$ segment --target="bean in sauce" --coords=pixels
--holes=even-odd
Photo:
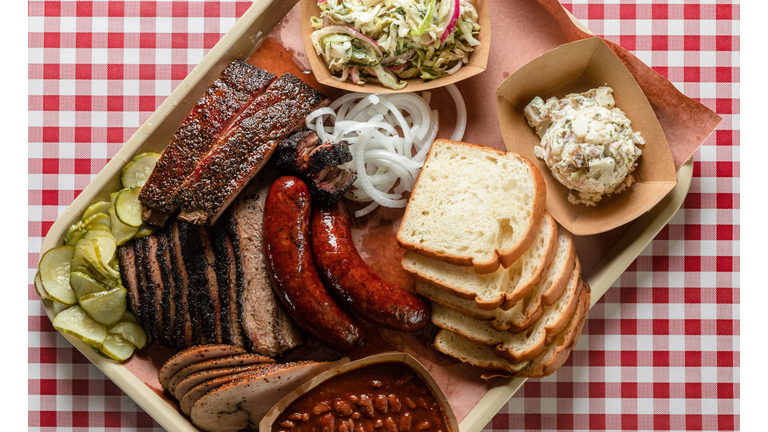
[[[316,387],[294,401],[273,423],[272,432],[279,432],[288,429],[293,432],[444,432],[448,429],[442,409],[428,386],[412,368],[400,362],[386,362],[360,368],[335,377]]]

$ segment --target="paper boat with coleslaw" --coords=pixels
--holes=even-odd
[[[396,90],[380,83],[369,79],[365,84],[355,84],[347,77],[341,82],[341,76],[334,76],[331,72],[322,55],[318,55],[312,41],[312,33],[317,29],[312,26],[312,17],[320,17],[321,10],[317,0],[300,0],[301,26],[305,50],[313,72],[318,81],[322,84],[352,92],[381,93],[422,91],[439,87],[458,82],[483,72],[486,68],[489,56],[491,40],[490,15],[487,0],[462,0],[471,4],[477,11],[477,22],[480,26],[479,34],[474,37],[480,45],[472,46],[472,51],[468,58],[468,62],[454,72],[440,76],[439,78],[426,81],[419,77],[402,80],[407,84],[400,90]],[[440,9],[443,2],[433,1],[424,2],[425,6],[432,9],[436,15]],[[460,0],[451,1],[450,6],[455,9]],[[364,35],[362,37],[372,42],[371,45],[378,45]],[[422,54],[413,53],[417,56]],[[359,32],[352,30],[355,34]],[[440,33],[435,36],[440,37]],[[445,3],[446,7],[450,4]]]

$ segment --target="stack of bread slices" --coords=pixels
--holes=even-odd
[[[416,278],[416,291],[433,302],[432,323],[441,328],[433,344],[438,350],[462,361],[492,371],[483,376],[543,377],[551,374],[564,362],[577,342],[590,306],[590,288],[581,278],[581,269],[570,234],[559,226],[545,210],[546,190],[541,172],[524,156],[487,147],[438,139],[433,144],[413,191],[397,236],[399,244],[407,250],[402,262],[402,267]]]

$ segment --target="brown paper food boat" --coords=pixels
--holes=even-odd
[[[363,367],[380,363],[399,362],[411,367],[422,379],[431,390],[444,414],[448,432],[459,432],[458,422],[443,392],[424,366],[420,362],[410,355],[402,352],[390,352],[369,356],[359,360],[343,364],[318,375],[281,399],[266,415],[259,424],[259,432],[271,432],[273,424],[282,412],[301,396],[330,379],[353,370]]]
[[[590,235],[605,232],[634,220],[654,207],[677,183],[676,171],[668,142],[657,118],[645,95],[627,68],[602,39],[596,37],[565,44],[535,59],[518,70],[504,81],[496,92],[498,120],[507,149],[525,155],[543,172],[547,186],[547,211],[565,228],[575,235]],[[534,146],[541,141],[523,115],[523,108],[536,96],[546,99],[553,96],[561,98],[570,93],[580,93],[606,84],[613,88],[616,106],[626,113],[635,132],[640,132],[646,143],[642,148],[643,152],[634,174],[637,182],[625,191],[604,199],[594,207],[570,204],[567,199],[569,191],[553,177],[545,162],[534,155]]]
[[[331,74],[322,57],[317,55],[311,41],[311,35],[314,30],[311,26],[310,20],[312,16],[320,17],[320,9],[317,4],[317,0],[300,0],[300,10],[301,28],[305,51],[316,79],[324,85],[352,92],[377,93],[417,92],[441,87],[458,82],[476,75],[484,71],[488,62],[491,40],[491,25],[490,14],[487,0],[468,0],[476,7],[478,14],[478,22],[481,26],[480,33],[476,38],[480,43],[471,54],[469,63],[452,75],[447,75],[435,80],[425,81],[419,78],[408,79],[406,87],[400,90],[394,90],[375,82],[368,82],[362,85],[355,84],[348,80],[341,82]]]

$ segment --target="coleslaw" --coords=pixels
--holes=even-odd
[[[312,17],[312,27],[316,29],[311,36],[311,40],[318,55],[322,56],[330,70],[341,82],[350,79],[357,84],[363,84],[369,80],[378,80],[382,85],[396,90],[406,87],[405,79],[418,77],[426,81],[455,73],[469,62],[469,55],[480,42],[474,37],[479,34],[478,13],[474,6],[466,0],[320,0],[321,17]]]

